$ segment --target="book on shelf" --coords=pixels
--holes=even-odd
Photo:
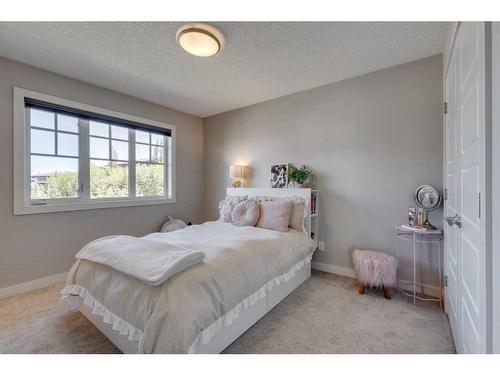
[[[311,203],[310,201],[311,209],[311,215],[316,214],[317,204],[317,195],[315,193],[311,193]]]

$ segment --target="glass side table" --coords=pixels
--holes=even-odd
[[[442,289],[441,253],[442,249],[443,231],[439,229],[435,230],[430,230],[419,228],[412,228],[405,225],[395,226],[396,234],[396,257],[398,260],[398,275],[397,279],[398,285],[398,292],[413,298],[413,304],[415,307],[417,299],[425,301],[435,301],[440,303],[440,307],[443,307]],[[422,278],[417,283],[417,261],[419,269],[421,268],[422,244],[437,245],[439,274],[439,298],[435,298],[419,296],[416,291],[418,286],[422,292],[424,286]],[[404,290],[400,287],[399,274],[399,262],[400,240],[401,239],[412,242],[413,268],[413,293]],[[419,255],[417,259],[417,247]]]

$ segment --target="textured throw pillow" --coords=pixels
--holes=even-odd
[[[236,205],[232,211],[231,220],[232,223],[238,226],[255,226],[260,216],[260,211],[258,203],[254,199],[250,199],[241,202]]]
[[[259,203],[260,213],[260,217],[258,221],[256,226],[261,228],[274,230],[284,232],[288,232],[288,227],[291,211],[292,206],[292,202],[288,201],[280,200],[275,201],[264,201]]]
[[[293,229],[301,233],[305,233],[306,231],[304,226],[305,210],[305,199],[298,197],[293,197],[284,199],[292,202],[292,206],[290,218],[288,226]]]
[[[263,202],[272,201],[281,201],[283,200],[292,202],[292,206],[290,218],[288,226],[293,229],[301,233],[307,233],[304,225],[304,221],[306,214],[305,199],[299,196],[280,197],[262,196],[258,196],[254,198],[259,203]]]
[[[231,222],[231,215],[234,208],[238,203],[247,199],[247,196],[226,196],[226,198],[219,203],[219,212],[220,216],[219,220],[225,222]]]

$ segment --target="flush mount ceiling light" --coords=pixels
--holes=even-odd
[[[219,52],[222,48],[224,40],[223,34],[218,30],[210,25],[202,24],[188,24],[183,26],[177,31],[176,38],[178,43],[186,52],[199,57],[208,57],[213,56]]]

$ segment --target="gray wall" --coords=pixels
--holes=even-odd
[[[308,165],[314,172],[317,187],[320,191],[320,240],[325,241],[326,252],[316,252],[314,260],[342,267],[351,267],[350,254],[355,247],[394,251],[395,243],[393,225],[406,222],[408,205],[413,204],[412,193],[418,184],[429,183],[442,188],[442,55],[428,58],[218,115],[205,119],[205,189],[206,219],[214,219],[217,215],[216,204],[223,197],[225,187],[229,185],[228,164],[245,163],[251,168],[252,176],[246,181],[248,187],[268,187],[269,165],[275,162],[288,162]],[[433,223],[441,225],[441,213],[435,211]],[[437,260],[428,260],[436,271]]]
[[[142,235],[159,230],[161,223],[170,215],[197,222],[202,221],[203,167],[203,123],[202,119],[114,92],[8,60],[0,58],[0,262],[0,288],[67,271],[73,262],[75,254],[82,245],[98,237],[114,234]],[[17,216],[13,216],[13,103],[12,86],[17,86],[150,119],[177,125],[177,204],[119,208]]]

